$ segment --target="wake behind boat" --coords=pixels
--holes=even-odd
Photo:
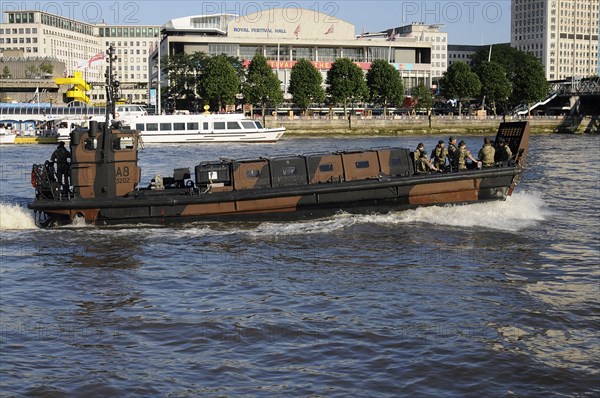
[[[258,121],[248,119],[242,114],[218,114],[205,113],[201,114],[146,115],[119,119],[125,124],[136,130],[140,131],[143,143],[200,143],[223,142],[276,142],[285,132],[285,127],[271,128],[266,128]]]

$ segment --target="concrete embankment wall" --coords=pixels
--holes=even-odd
[[[495,134],[499,125],[503,120],[502,116],[494,118],[462,117],[464,118],[438,116],[432,117],[430,129],[427,116],[397,118],[393,119],[370,119],[359,117],[352,117],[350,129],[348,119],[341,117],[332,119],[324,118],[298,117],[291,118],[282,116],[275,118],[267,116],[266,123],[268,127],[283,126],[287,128],[286,135],[313,135],[317,136],[330,135],[441,135],[455,134],[460,135],[480,135]],[[556,133],[561,131],[569,121],[561,117],[550,117],[523,119],[507,117],[506,121],[530,120],[532,134]]]

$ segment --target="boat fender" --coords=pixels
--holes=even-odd
[[[120,113],[118,112],[115,113],[115,117],[116,119],[120,118]]]
[[[32,168],[31,175],[31,184],[33,188],[36,188],[37,184],[37,178],[36,167],[35,164]]]

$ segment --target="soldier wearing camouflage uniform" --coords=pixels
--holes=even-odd
[[[483,146],[480,150],[478,154],[478,159],[482,162],[482,166],[485,168],[494,166],[495,160],[495,150],[491,143],[489,138],[485,136]]]
[[[443,140],[439,140],[437,145],[434,149],[431,154],[431,159],[432,163],[437,169],[441,171],[445,167],[446,159],[448,155],[448,150],[445,148]]]
[[[417,164],[416,169],[417,174],[421,174],[429,172],[430,170],[437,171],[438,171],[438,168],[433,165],[428,161],[427,156],[427,152],[423,150],[420,154],[420,156],[417,160]]]
[[[505,138],[500,137],[498,141],[498,148],[496,152],[495,160],[499,162],[508,161],[512,156],[512,152],[510,148],[506,143],[504,139]]]
[[[450,165],[451,167],[451,171],[456,171],[458,168],[458,156],[459,152],[456,139],[453,137],[449,137],[449,143],[447,151],[448,151],[447,157]]]
[[[468,159],[469,159],[473,162],[477,163],[477,160],[475,159],[467,148],[466,144],[463,140],[459,143],[458,152],[458,170],[461,171],[467,170],[466,161]]]

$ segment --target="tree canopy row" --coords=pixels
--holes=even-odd
[[[165,97],[172,99],[179,109],[188,109],[197,111],[207,104],[213,109],[222,109],[224,105],[232,104],[243,95],[243,102],[250,104],[276,107],[284,101],[281,83],[263,55],[256,54],[246,69],[239,59],[223,55],[209,56],[201,52],[164,57],[164,70],[168,75],[169,83]],[[441,80],[439,94],[445,99],[457,99],[460,113],[463,101],[473,98],[485,98],[495,114],[498,106],[505,110],[524,102],[531,103],[540,100],[547,94],[548,86],[542,65],[533,55],[514,49],[507,45],[495,46],[490,62],[486,61],[489,53],[484,49],[475,54],[472,67],[462,62],[452,63]],[[324,90],[322,75],[310,61],[301,58],[292,68],[289,81],[288,92],[297,107],[306,110],[313,104],[343,105],[345,114],[349,103],[366,102],[385,108],[406,106],[404,85],[400,73],[390,64],[384,60],[375,60],[366,74],[349,58],[340,58],[335,61],[327,72]],[[427,110],[433,108],[435,99],[433,92],[421,82],[411,90],[412,98],[409,105]]]

